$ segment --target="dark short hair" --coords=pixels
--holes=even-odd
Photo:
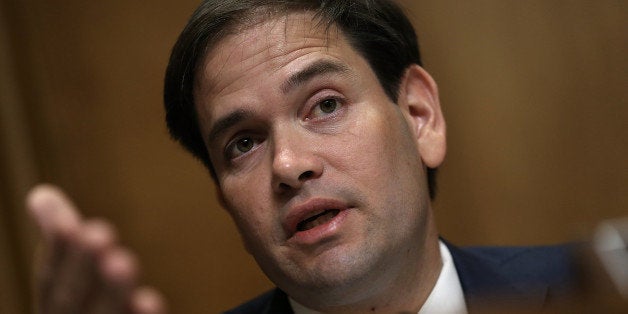
[[[387,95],[393,102],[397,102],[400,81],[406,70],[412,64],[422,65],[419,50],[417,38],[412,25],[399,6],[392,1],[381,0],[204,0],[192,15],[173,48],[165,75],[164,98],[167,123],[171,136],[204,163],[217,183],[217,177],[199,128],[194,101],[193,89],[198,69],[202,61],[211,49],[234,28],[244,23],[246,18],[264,9],[268,12],[282,12],[309,11],[328,27],[333,26],[338,27],[354,49],[365,58],[374,71],[380,83]],[[428,168],[428,184],[430,197],[434,199],[436,188],[436,169]]]

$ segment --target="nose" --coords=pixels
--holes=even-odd
[[[284,193],[288,191],[298,190],[309,180],[320,177],[323,171],[323,166],[322,162],[315,152],[312,143],[303,136],[292,132],[293,133],[274,138],[274,152],[272,168],[273,174],[273,187],[277,193]]]

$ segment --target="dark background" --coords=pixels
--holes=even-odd
[[[217,205],[211,180],[203,167],[167,138],[161,99],[163,75],[171,46],[198,1],[166,1],[0,0],[0,313],[29,313],[29,286],[36,231],[24,214],[23,199],[28,188],[41,181],[54,182],[71,194],[86,215],[113,219],[125,244],[139,252],[144,268],[143,279],[161,288],[170,301],[172,313],[211,313],[228,308],[272,286],[241,247],[239,237],[227,214]],[[495,0],[461,1],[450,0],[406,1],[419,34],[426,67],[440,85],[442,106],[448,123],[449,152],[439,178],[440,191],[435,207],[440,233],[456,244],[544,244],[584,239],[600,220],[628,215],[628,144],[627,57],[628,1]]]

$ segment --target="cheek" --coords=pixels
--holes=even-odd
[[[271,214],[268,194],[260,189],[265,186],[254,180],[245,180],[243,181],[235,179],[236,180],[227,180],[222,183],[225,203],[227,210],[231,216],[239,230],[245,242],[253,242],[260,239],[263,234],[269,235],[270,223],[274,217],[268,216]]]
[[[390,210],[406,208],[421,208],[421,195],[423,175],[422,166],[416,142],[402,115],[393,109],[385,112],[377,111],[369,113],[355,123],[353,128],[339,145],[334,145],[336,166],[341,172],[348,174],[353,185],[357,184],[367,198],[370,205],[380,209],[378,215],[387,215]],[[394,217],[401,219],[409,218],[407,212]],[[407,223],[402,220],[398,223]]]
[[[352,124],[343,135],[340,140],[326,147],[332,152],[337,168],[342,171],[366,176],[368,180],[357,182],[386,181],[396,181],[398,175],[418,166],[416,161],[419,160],[415,144],[409,131],[405,125],[405,120],[393,110],[378,111],[370,110],[363,115]]]

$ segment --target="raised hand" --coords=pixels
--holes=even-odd
[[[92,219],[83,219],[74,205],[58,188],[50,185],[41,185],[34,188],[27,197],[27,207],[30,214],[41,230],[43,241],[43,246],[37,257],[36,294],[38,313],[52,314],[83,313],[119,313],[158,314],[165,313],[165,301],[154,289],[147,287],[139,287],[137,282],[138,266],[134,254],[118,244],[114,228],[104,220]]]

